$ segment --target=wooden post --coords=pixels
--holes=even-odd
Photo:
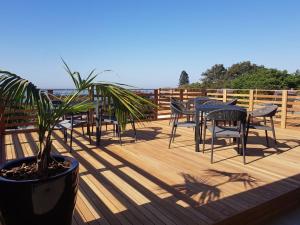
[[[183,97],[184,89],[180,89],[180,101],[183,101]]]
[[[227,102],[227,89],[223,89],[223,102]]]
[[[282,93],[282,99],[281,114],[281,128],[286,128],[287,112],[287,106],[288,96],[288,92],[287,90],[283,90]]]
[[[154,113],[154,119],[157,120],[158,118],[158,96],[159,90],[158,89],[154,89],[154,103],[156,106]]]
[[[254,90],[249,90],[249,111],[253,111],[254,107]]]

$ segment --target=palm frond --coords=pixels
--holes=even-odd
[[[131,117],[138,120],[142,119],[144,115],[142,110],[147,106],[152,106],[154,109],[155,105],[154,104],[131,91],[118,85],[112,83],[99,82],[95,83],[96,91],[101,97],[104,102],[108,99],[112,101],[115,109],[114,108],[115,115],[117,119],[121,124],[124,128],[130,116]]]

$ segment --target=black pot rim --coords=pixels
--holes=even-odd
[[[0,177],[0,181],[4,182],[21,183],[27,183],[29,182],[34,183],[38,183],[56,179],[60,177],[64,176],[69,173],[77,167],[79,166],[79,165],[78,161],[74,158],[67,156],[66,156],[54,154],[52,156],[57,159],[63,159],[70,162],[70,168],[62,173],[58,174],[54,176],[49,177],[40,179],[28,180],[14,180],[5,178],[1,176]],[[18,165],[24,162],[35,160],[36,160],[36,156],[29,156],[31,157],[26,157],[18,159],[13,160],[3,164],[3,165],[0,166],[0,170],[3,169],[10,167],[14,167],[14,165]]]

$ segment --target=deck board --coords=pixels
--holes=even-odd
[[[74,157],[80,162],[80,185],[73,220],[73,225],[93,224],[109,225],[120,224],[172,224],[176,225],[187,224],[235,224],[238,220],[240,224],[255,224],[261,222],[264,217],[271,216],[279,210],[299,203],[300,183],[300,131],[276,128],[278,143],[276,149],[271,140],[269,149],[265,145],[265,139],[262,132],[251,132],[249,140],[247,155],[247,165],[243,165],[241,156],[237,156],[233,145],[224,140],[218,140],[214,157],[215,163],[210,165],[210,140],[208,135],[204,154],[194,152],[193,130],[186,128],[178,128],[177,135],[169,150],[168,143],[170,128],[167,121],[154,121],[138,126],[138,141],[134,143],[132,131],[125,132],[122,146],[120,146],[117,138],[113,137],[111,132],[105,132],[100,148],[90,144],[87,137],[82,136],[80,130],[74,132],[73,150],[70,154],[68,146],[64,141],[61,133],[57,130],[53,136],[53,150],[58,153]],[[8,161],[17,158],[36,154],[38,135],[35,131],[30,133],[7,134],[4,139],[4,145],[2,155]]]

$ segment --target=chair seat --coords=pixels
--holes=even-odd
[[[183,109],[182,114],[187,115],[195,115],[196,111],[195,113],[195,110],[184,110]]]
[[[193,121],[187,121],[183,122],[178,122],[174,124],[175,126],[180,127],[196,127],[196,123]]]
[[[72,127],[71,120],[64,120],[60,122],[59,122],[57,127],[67,129],[72,129]],[[87,121],[83,120],[73,120],[73,127],[74,127],[87,123]]]
[[[272,127],[267,126],[263,125],[255,124],[250,124],[249,127],[251,129],[263,130],[272,131]]]
[[[218,137],[239,137],[241,136],[240,132],[237,127],[227,127],[215,126],[215,136]],[[212,134],[213,130],[213,126],[209,125],[208,127],[207,125],[207,128]]]

